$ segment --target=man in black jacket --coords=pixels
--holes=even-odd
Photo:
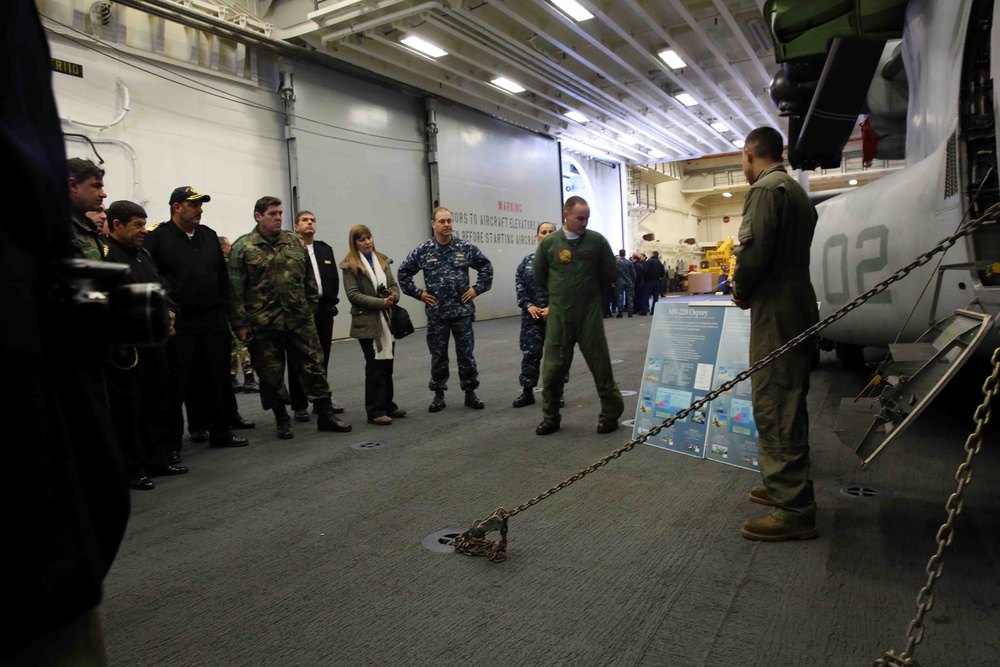
[[[340,277],[332,247],[323,241],[315,240],[317,222],[314,214],[309,211],[300,211],[296,217],[294,231],[307,247],[319,291],[319,303],[314,318],[323,352],[322,367],[327,372],[330,355],[334,318],[338,311],[336,305],[339,301]],[[289,389],[295,421],[306,422],[310,420],[306,407],[309,402],[304,393],[293,366],[289,366]],[[334,405],[334,413],[344,413],[344,408]]]
[[[231,337],[228,320],[230,290],[226,263],[216,232],[201,224],[202,203],[210,201],[210,196],[199,193],[189,186],[175,188],[170,197],[171,219],[152,228],[144,239],[144,246],[153,258],[176,307],[176,334],[168,343],[171,377],[170,432],[173,450],[179,453],[183,431],[183,403],[193,385],[203,389],[199,394],[208,424],[210,447],[240,447],[248,445],[247,439],[234,435],[227,422],[227,385],[231,388],[229,369]]]

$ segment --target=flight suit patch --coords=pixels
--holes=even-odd
[[[558,252],[558,259],[561,264],[567,264],[571,262],[573,258],[573,252],[569,249],[563,249]]]

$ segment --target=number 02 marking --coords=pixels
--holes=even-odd
[[[837,305],[846,303],[850,297],[850,291],[848,275],[848,250],[849,242],[847,236],[842,233],[829,237],[823,247],[823,273],[825,297],[828,303]],[[861,294],[871,287],[865,287],[865,274],[881,272],[888,264],[888,228],[884,225],[877,225],[863,229],[857,236],[855,247],[860,249],[870,242],[878,242],[878,256],[860,260],[856,266],[857,294]],[[870,299],[870,303],[892,303],[891,293],[886,290]],[[839,267],[840,285],[831,285],[830,269],[834,267]]]

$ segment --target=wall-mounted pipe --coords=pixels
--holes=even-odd
[[[106,123],[94,123],[80,120],[67,116],[60,117],[61,122],[105,130],[110,128],[122,122],[128,114],[130,110],[130,95],[128,87],[118,78],[116,85],[122,100],[122,110],[116,118]]]

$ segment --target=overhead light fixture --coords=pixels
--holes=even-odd
[[[572,18],[577,21],[584,21],[595,17],[575,0],[551,0],[553,4]]]
[[[491,81],[492,84],[504,90],[515,94],[523,92],[527,89],[515,82],[503,77],[498,77]]]
[[[656,149],[651,149],[647,152],[649,156],[657,159],[661,159],[666,157],[667,155],[663,152]]]
[[[723,192],[722,195],[725,198],[730,198],[733,196],[731,192]]]
[[[684,68],[686,64],[673,49],[668,49],[658,53],[658,56],[672,69],[679,69]]]
[[[401,43],[418,52],[435,59],[449,54],[439,47],[416,36],[411,35],[401,39]]]
[[[720,133],[724,133],[730,130],[729,129],[728,126],[721,122],[718,121],[711,123],[710,127]]]
[[[858,181],[855,179],[850,179],[848,182],[849,185],[853,186],[858,184]]]
[[[745,141],[741,139],[739,139],[732,141],[732,143],[735,147],[742,149],[745,145]]]
[[[579,112],[575,110],[571,110],[564,113],[565,116],[579,123],[585,123],[590,122],[588,118]]]
[[[680,93],[675,96],[675,99],[683,105],[687,107],[694,106],[698,104],[696,100],[687,93]]]

